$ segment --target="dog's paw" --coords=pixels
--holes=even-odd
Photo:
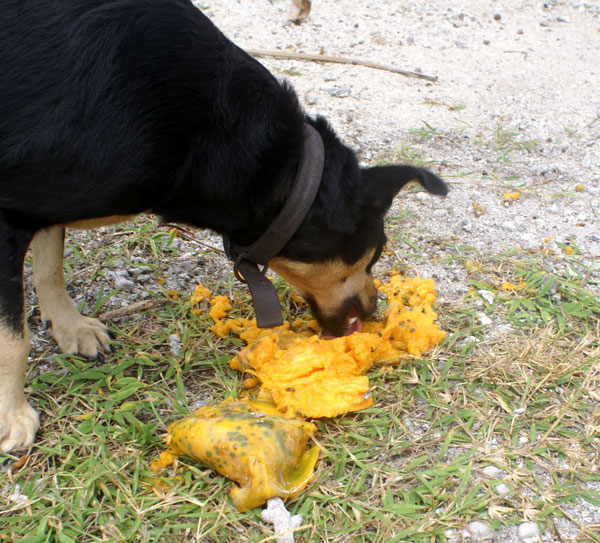
[[[39,427],[39,415],[24,399],[19,407],[12,407],[0,408],[0,451],[5,453],[30,446],[33,442],[37,431]]]
[[[102,322],[95,318],[85,317],[75,311],[65,315],[64,313],[58,318],[54,318],[49,320],[51,331],[60,348],[64,353],[77,354],[93,358],[97,356],[101,352],[105,352],[110,350],[109,344],[110,338],[107,328]]]

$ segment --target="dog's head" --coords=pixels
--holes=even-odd
[[[325,334],[339,336],[360,330],[361,320],[371,315],[376,308],[377,294],[371,273],[372,267],[378,259],[386,241],[383,219],[398,191],[408,182],[416,181],[431,193],[445,196],[448,189],[442,180],[427,170],[406,165],[388,165],[360,169],[353,151],[341,144],[324,120],[318,119],[314,124],[321,134],[325,147],[325,162],[322,181],[316,200],[304,221],[292,239],[280,254],[270,262],[270,267],[293,286],[308,303]]]

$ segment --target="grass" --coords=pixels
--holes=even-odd
[[[322,450],[315,479],[301,495],[287,504],[291,512],[304,515],[304,523],[296,533],[296,542],[440,542],[459,537],[467,523],[480,519],[495,528],[532,519],[557,538],[556,521],[562,518],[580,532],[578,541],[600,542],[598,526],[580,526],[572,508],[585,503],[600,507],[600,305],[598,294],[598,269],[589,264],[578,246],[549,240],[538,252],[487,254],[451,238],[430,241],[447,245],[443,258],[450,264],[464,266],[471,289],[459,305],[438,305],[440,324],[449,333],[443,344],[420,359],[408,357],[395,367],[376,367],[370,374],[374,407],[331,420],[319,420],[316,438]],[[148,308],[109,321],[115,340],[105,362],[58,354],[54,343],[41,329],[35,308],[28,313],[37,336],[27,377],[27,394],[41,414],[42,432],[32,449],[6,458],[0,476],[0,542],[50,543],[127,542],[272,542],[273,529],[262,522],[259,510],[237,513],[226,495],[231,483],[200,464],[180,459],[176,468],[157,476],[148,467],[163,448],[167,425],[201,405],[241,394],[241,376],[229,368],[228,360],[242,345],[240,338],[215,339],[207,312],[196,314],[188,303],[194,280],[182,292],[168,283],[172,265],[190,258],[207,264],[203,281],[213,292],[229,295],[238,317],[252,314],[246,290],[229,277],[215,276],[211,263],[223,256],[196,234],[144,219],[95,233],[78,233],[66,241],[70,258],[64,262],[71,291],[84,311],[101,316],[132,295],[110,287],[109,275],[119,270],[140,268],[136,289],[147,291]],[[387,218],[390,255],[409,252],[417,261],[428,251],[402,228],[416,213],[407,205]],[[414,142],[404,144],[379,160],[429,164],[416,144],[444,137],[426,122],[411,134]],[[500,127],[486,134],[485,145],[500,164],[530,145]],[[276,282],[286,317],[307,311],[280,280]],[[173,351],[171,336],[180,338],[181,351]],[[482,324],[483,313],[493,324]]]
[[[492,528],[533,518],[551,533],[555,516],[569,516],[569,505],[582,500],[599,506],[598,481],[600,358],[600,303],[590,290],[591,270],[581,263],[577,254],[561,257],[562,266],[549,273],[545,255],[505,254],[487,258],[464,247],[456,249],[455,261],[478,260],[470,275],[472,290],[460,307],[438,307],[448,340],[424,359],[407,359],[396,367],[380,367],[370,374],[375,405],[371,409],[319,423],[316,437],[323,450],[314,483],[287,507],[306,521],[296,534],[296,542],[442,541],[475,519],[492,523]],[[191,312],[187,294],[163,291],[155,308],[113,323],[114,350],[105,364],[66,355],[54,355],[54,346],[36,355],[28,372],[28,393],[42,413],[42,434],[34,446],[0,476],[0,541],[45,542],[155,541],[250,542],[270,541],[271,529],[260,521],[260,509],[242,514],[233,509],[226,494],[230,483],[200,464],[180,460],[177,470],[156,477],[147,467],[163,447],[164,432],[169,422],[193,410],[199,403],[218,401],[241,392],[240,378],[226,363],[241,343],[234,337],[219,341],[212,337],[209,317]],[[172,255],[169,232],[144,225],[121,227],[134,237],[123,251],[143,248],[158,276],[168,255]],[[483,310],[496,322],[511,326],[511,332],[489,337],[476,316]],[[235,294],[236,307],[249,313],[248,298],[228,282],[209,285],[214,289]],[[287,314],[305,310],[297,306],[280,282]],[[171,334],[179,335],[183,349],[175,356],[168,341]],[[580,541],[600,541],[596,530],[586,527]],[[7,498],[18,487],[27,498],[19,503]],[[484,475],[485,466],[501,469],[499,479]],[[95,259],[82,256],[78,266]],[[102,251],[117,251],[110,243]]]

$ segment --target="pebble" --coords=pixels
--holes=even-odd
[[[459,534],[456,530],[452,529],[446,529],[444,533],[445,538],[448,543],[457,543],[462,540]]]
[[[477,314],[477,316],[478,320],[481,325],[486,326],[491,325],[492,321],[485,313],[481,312]]]
[[[502,474],[502,470],[493,465],[489,465],[482,469],[482,472],[488,477],[497,479],[500,478],[501,474]]]
[[[517,227],[514,222],[510,221],[506,221],[500,226],[505,229],[510,231],[513,232],[517,230]]]
[[[468,524],[467,529],[467,534],[464,535],[470,536],[473,540],[478,541],[482,541],[491,540],[493,534],[488,524],[484,522],[475,521]]]
[[[132,276],[137,276],[146,273],[152,273],[153,271],[152,267],[146,266],[141,266],[139,267],[127,268],[127,273]]]
[[[348,87],[343,87],[341,88],[324,88],[320,89],[326,92],[330,95],[334,97],[340,98],[344,98],[350,96],[352,90]]]
[[[267,508],[262,510],[261,517],[264,522],[273,524],[275,533],[275,539],[277,543],[294,543],[294,529],[302,525],[303,517],[298,514],[292,516],[287,510],[283,501],[278,497],[268,499]]]
[[[496,485],[495,489],[499,496],[505,496],[510,493],[510,489],[506,484],[502,483]]]
[[[123,276],[117,276],[116,278],[115,276],[114,284],[115,288],[122,288],[127,289],[132,288],[136,286],[134,282],[130,280]]]
[[[537,543],[541,541],[539,526],[536,522],[526,522],[518,526],[517,534],[520,540],[524,543]]]
[[[495,294],[492,292],[488,290],[484,289],[480,289],[478,292],[481,297],[489,304],[493,304],[495,298]]]
[[[173,334],[169,335],[169,345],[170,343],[171,352],[175,357],[179,355],[181,348],[181,339],[176,334]]]
[[[313,105],[317,104],[318,100],[317,99],[317,95],[316,90],[312,89],[308,91],[307,91],[304,96],[304,100],[307,105]]]

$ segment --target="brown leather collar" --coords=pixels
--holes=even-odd
[[[279,254],[300,226],[315,199],[322,177],[324,158],[324,146],[320,135],[316,129],[305,123],[303,127],[304,142],[300,162],[291,191],[282,209],[266,231],[251,245],[244,247],[238,245],[225,235],[223,237],[224,248],[229,259],[233,261],[235,274],[238,279],[248,284],[255,308],[257,326],[263,328],[278,326],[283,323],[280,304],[277,293],[271,281],[265,277],[269,261]]]

